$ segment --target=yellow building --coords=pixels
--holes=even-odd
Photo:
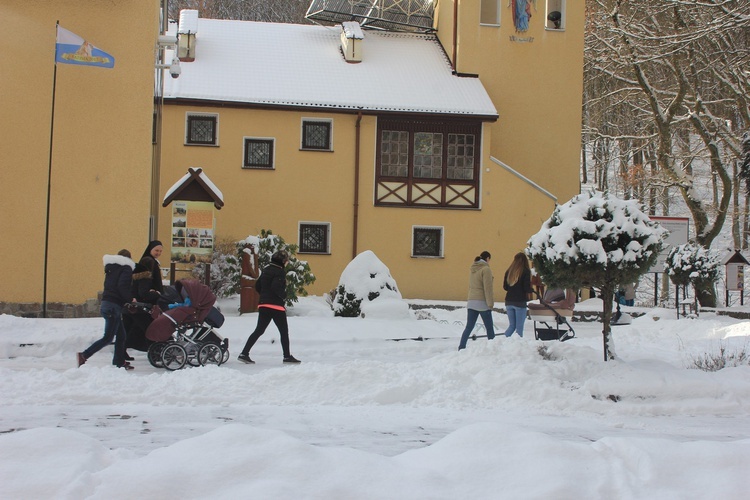
[[[483,249],[492,252],[498,301],[504,297],[500,278],[510,261],[553,210],[556,198],[565,201],[580,191],[578,178],[582,84],[583,6],[577,2],[567,8],[558,0],[556,4],[530,3],[528,31],[517,31],[507,2],[486,2],[440,3],[434,16],[437,33],[396,33],[381,15],[377,31],[363,18],[360,25],[310,26],[199,19],[196,11],[184,11],[177,29],[183,48],[181,77],[165,82],[161,186],[171,186],[191,167],[200,167],[223,194],[224,207],[216,213],[215,237],[239,240],[267,229],[300,246],[299,258],[308,261],[318,280],[308,291],[321,295],[335,287],[345,266],[358,253],[370,249],[389,267],[405,298],[465,300],[468,267]],[[159,215],[159,235],[172,234],[170,206]],[[552,9],[563,9],[559,29],[546,19]],[[485,19],[488,5],[495,7],[493,19]],[[320,19],[337,22],[336,14],[324,15]]]
[[[0,31],[0,91],[3,99],[0,108],[0,183],[2,187],[0,227],[0,254],[4,269],[0,285],[0,313],[40,316],[46,301],[49,316],[99,315],[95,302],[103,281],[102,256],[128,247],[137,259],[148,242],[150,214],[156,42],[160,31],[160,0],[114,0],[106,2],[82,0],[57,0],[50,2],[3,0],[0,4],[0,17],[3,27]],[[55,63],[56,22],[114,58],[114,68]]]
[[[371,249],[390,269],[405,298],[465,300],[469,264],[484,249],[493,254],[497,301],[503,299],[500,277],[512,257],[550,214],[556,200],[565,201],[578,192],[584,3],[561,0],[477,0],[462,2],[418,2],[412,33],[394,33],[405,28],[385,16],[356,25],[322,27],[207,20],[186,13],[179,39],[182,74],[165,80],[164,107],[154,106],[163,73],[154,69],[163,52],[159,45],[161,0],[95,2],[67,0],[46,3],[6,0],[0,6],[5,27],[0,34],[0,87],[3,91],[0,183],[3,187],[0,254],[9,268],[0,282],[0,313],[39,315],[41,305],[49,306],[51,316],[98,314],[94,301],[103,281],[101,256],[128,247],[136,260],[151,236],[160,238],[171,252],[175,204],[159,208],[168,190],[192,167],[200,167],[223,194],[224,207],[216,213],[214,237],[239,240],[268,228],[303,248],[298,257],[308,261],[318,280],[309,292],[320,295],[335,287],[345,266],[357,253]],[[55,22],[115,57],[113,69],[54,64]],[[289,45],[308,37],[309,44]]]

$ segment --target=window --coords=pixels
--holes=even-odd
[[[187,118],[185,145],[218,145],[218,115],[214,114],[188,114]]]
[[[330,254],[330,223],[321,223],[305,222],[299,224],[299,253],[307,253]]]
[[[480,5],[480,24],[498,26],[500,25],[500,0],[481,0]]]
[[[443,257],[443,227],[426,227],[414,226],[412,237],[412,257]]]
[[[546,0],[546,21],[545,28],[551,30],[565,30],[565,0]]]
[[[481,123],[476,122],[379,118],[375,202],[377,206],[396,206],[462,208],[479,208],[479,167],[480,163]]]
[[[274,169],[274,139],[250,138],[245,137],[244,143],[243,168]]]
[[[302,136],[301,149],[306,150],[332,151],[332,142],[331,138],[332,124],[332,120],[303,120],[302,125]]]

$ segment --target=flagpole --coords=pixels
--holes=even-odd
[[[55,43],[55,52],[53,76],[51,116],[49,148],[48,177],[47,189],[46,210],[45,236],[44,255],[43,286],[43,292],[42,315],[43,319],[47,317],[47,283],[49,238],[50,220],[51,182],[52,168],[53,146],[54,119],[55,113],[56,80],[57,62],[57,47]],[[60,20],[56,20],[55,38],[57,41],[57,34]]]

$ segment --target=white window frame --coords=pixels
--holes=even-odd
[[[194,146],[215,147],[219,146],[219,113],[192,112],[188,111],[185,116],[184,143],[185,146]],[[215,120],[215,143],[201,143],[189,142],[189,134],[190,130],[189,123],[191,117],[213,117]]]
[[[296,253],[314,255],[331,255],[331,222],[311,221],[299,221],[297,233],[298,235],[298,249]],[[326,226],[326,248],[323,252],[303,250],[302,245],[301,230],[303,225],[312,226]]]
[[[445,235],[445,230],[444,226],[412,225],[410,252],[412,258],[422,258],[431,259],[444,258],[444,253],[445,249],[444,245]],[[415,236],[416,230],[438,230],[440,233],[440,246],[439,255],[415,255],[414,250]]]
[[[300,123],[300,151],[310,151],[333,152],[334,148],[333,142],[334,134],[334,126],[333,119],[323,118],[310,118],[302,117]],[[325,123],[329,125],[329,141],[328,148],[313,148],[305,147],[304,140],[304,126],[306,122],[312,122]]]
[[[275,137],[266,137],[244,136],[242,140],[242,155],[241,168],[244,170],[275,170],[276,141]],[[246,148],[247,146],[247,140],[268,141],[272,142],[271,163],[270,167],[258,166],[246,166],[245,161],[247,154]]]
[[[545,30],[554,31],[564,31],[566,27],[566,0],[546,0],[545,17],[544,16]],[[555,28],[553,23],[548,20],[549,13],[555,11],[559,11],[561,14],[560,28]]]
[[[480,0],[479,9],[479,22],[480,26],[499,27],[501,23],[501,0]],[[495,4],[495,12],[496,22],[483,22],[483,11],[485,5],[492,6],[490,5]]]

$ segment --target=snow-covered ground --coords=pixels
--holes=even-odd
[[[750,455],[750,365],[710,372],[690,368],[697,358],[749,351],[750,323],[706,312],[697,319],[676,319],[675,310],[633,309],[646,314],[614,330],[618,361],[603,362],[601,324],[572,322],[577,338],[564,343],[534,341],[533,322],[526,321],[525,338],[476,339],[463,352],[456,351],[466,312],[462,303],[420,302],[431,319],[402,318],[335,318],[321,297],[307,297],[289,312],[292,353],[304,362],[296,367],[283,365],[276,327],[271,326],[250,354],[257,365],[240,364],[235,356],[256,323],[257,314],[237,316],[237,299],[220,303],[227,319],[219,333],[230,340],[231,357],[228,364],[171,371],[151,367],[144,354],[135,351],[134,372],[111,367],[111,347],[93,356],[82,368],[76,368],[75,354],[101,335],[103,319],[42,320],[0,316],[0,499],[158,498],[365,499],[564,499],[583,498],[650,499],[747,498]],[[601,301],[592,298],[576,308],[601,310]],[[506,316],[495,312],[494,319],[499,331],[508,326]]]

